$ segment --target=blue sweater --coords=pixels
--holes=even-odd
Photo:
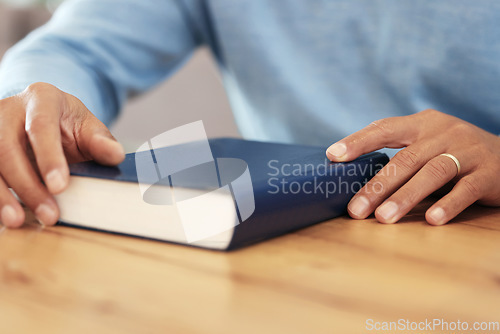
[[[169,76],[185,62],[198,46],[207,45],[213,52],[218,62],[239,129],[245,138],[326,145],[361,128],[378,118],[410,114],[429,108],[455,115],[496,134],[500,133],[500,0],[488,0],[253,0],[70,0],[63,4],[49,23],[33,33],[8,52],[0,67],[0,97],[7,97],[24,89],[28,84],[39,81],[49,82],[81,99],[102,121],[109,124],[128,96],[146,90]]]

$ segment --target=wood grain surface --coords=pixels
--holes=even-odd
[[[237,251],[224,253],[65,227],[43,228],[30,219],[24,228],[15,231],[0,226],[0,333],[367,333],[366,320],[382,321],[440,319],[468,321],[500,321],[500,210],[476,206],[468,209],[451,224],[440,227],[429,226],[424,222],[423,213],[430,203],[424,202],[397,225],[382,225],[371,219],[357,221],[342,217]]]

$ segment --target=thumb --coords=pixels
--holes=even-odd
[[[80,151],[84,157],[94,160],[100,164],[113,166],[122,162],[126,156],[122,146],[112,135],[106,126],[89,111],[88,111],[82,121],[77,138],[77,144]]]

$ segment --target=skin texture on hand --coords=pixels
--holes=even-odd
[[[20,204],[8,188],[12,188],[22,201],[26,205],[34,212],[40,222],[45,225],[54,225],[59,217],[59,210],[52,195],[60,193],[67,187],[69,180],[69,163],[87,160],[93,160],[106,165],[115,165],[124,160],[124,150],[111,134],[104,124],[97,119],[76,97],[65,93],[50,84],[42,83],[34,83],[20,94],[0,101],[0,220],[6,227],[18,227],[23,224],[25,217],[24,212]]]
[[[383,148],[402,148],[381,171],[354,196],[348,206],[349,215],[356,219],[364,219],[374,212],[378,221],[384,223],[395,223],[403,217],[424,198],[447,185],[453,183],[453,188],[426,211],[426,221],[433,225],[442,225],[448,222],[469,206],[475,202],[490,206],[500,206],[500,138],[458,118],[433,110],[426,110],[413,115],[389,118],[374,122],[365,128],[343,139],[329,147],[326,154],[331,161],[339,162],[350,161],[363,154]],[[440,155],[444,153],[451,154],[459,161],[461,168],[458,175],[456,163],[449,157]]]

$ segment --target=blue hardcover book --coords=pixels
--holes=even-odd
[[[220,250],[229,250],[239,248],[345,214],[347,205],[352,196],[390,160],[384,153],[370,153],[348,163],[332,163],[325,158],[325,147],[295,145],[261,142],[227,138],[209,139],[206,143],[185,143],[169,147],[156,148],[149,143],[145,150],[127,155],[123,163],[116,167],[101,166],[93,162],[84,162],[70,165],[71,178],[68,190],[55,197],[61,209],[60,224]]]

